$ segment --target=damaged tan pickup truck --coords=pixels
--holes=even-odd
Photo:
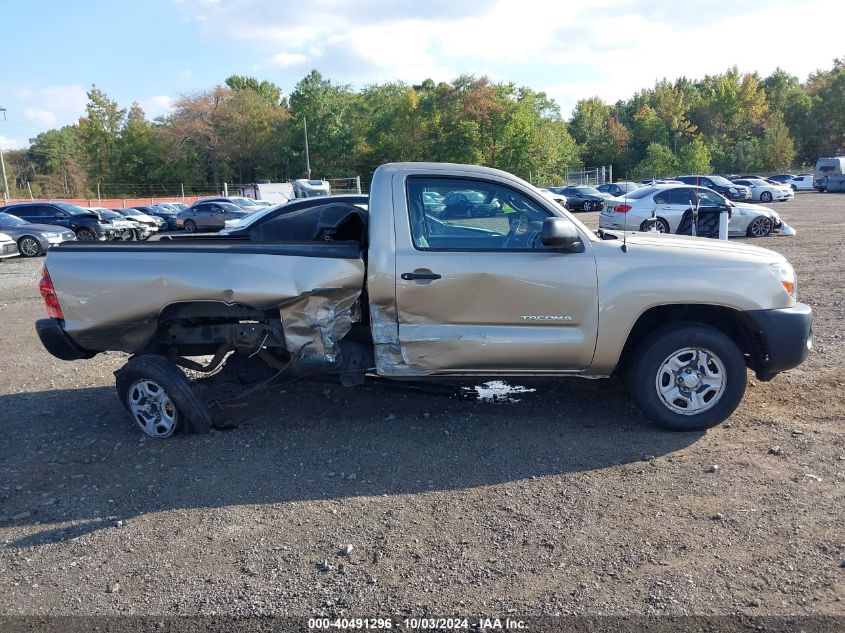
[[[811,309],[796,301],[797,282],[792,267],[780,254],[741,243],[652,233],[595,233],[523,180],[495,169],[451,164],[403,163],[382,165],[374,175],[367,205],[326,199],[308,208],[274,212],[244,237],[110,244],[67,243],[49,250],[40,287],[50,317],[35,324],[43,345],[56,357],[67,360],[86,359],[109,349],[133,354],[116,376],[118,394],[140,430],[153,437],[167,437],[178,431],[204,432],[212,423],[206,393],[181,368],[240,385],[249,392],[278,380],[332,375],[349,387],[370,379],[435,380],[447,377],[608,376],[617,372],[626,375],[633,398],[646,416],[667,430],[705,429],[729,417],[744,395],[747,367],[764,381],[804,361],[811,346]]]

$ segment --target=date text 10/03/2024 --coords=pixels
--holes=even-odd
[[[465,630],[471,628],[475,630],[526,630],[526,623],[522,620],[508,618],[405,618],[395,621],[391,618],[308,618],[308,628],[316,630],[352,630],[387,629],[432,630]]]

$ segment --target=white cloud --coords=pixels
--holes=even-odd
[[[300,65],[307,60],[306,56],[301,54],[294,54],[285,52],[281,52],[274,55],[268,59],[265,65],[273,67],[284,68]]]
[[[9,151],[23,148],[26,145],[20,141],[0,135],[0,148],[4,151]]]
[[[161,115],[169,113],[172,108],[174,101],[172,97],[165,95],[158,95],[143,99],[139,102],[147,117],[148,118],[154,118]]]
[[[545,91],[559,100],[565,115],[578,99],[596,95],[611,103],[652,85],[657,78],[696,77],[723,72],[735,64],[744,72],[758,71],[765,76],[779,66],[803,79],[815,69],[829,67],[833,58],[841,55],[841,28],[836,21],[817,19],[831,12],[827,0],[808,0],[799,6],[787,0],[692,0],[683,4],[661,0],[583,0],[575,6],[550,0],[462,0],[430,0],[423,2],[395,0],[389,4],[375,0],[311,0],[307,10],[297,10],[293,0],[234,0],[211,3],[204,0],[178,0],[182,10],[193,18],[206,20],[197,28],[212,41],[223,39],[264,59],[255,68],[269,73],[276,69],[292,81],[294,72],[314,67],[335,81],[360,85],[374,82],[400,80],[413,83],[428,77],[446,80],[473,69],[491,68],[494,76]]]
[[[29,107],[24,110],[24,117],[28,120],[46,127],[54,125],[57,119],[56,115],[52,111]]]

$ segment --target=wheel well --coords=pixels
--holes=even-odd
[[[706,324],[718,329],[728,336],[738,347],[745,358],[747,366],[756,371],[766,356],[765,344],[760,342],[755,334],[754,329],[740,311],[727,307],[702,304],[682,304],[657,306],[646,311],[639,317],[630,332],[623,348],[617,367],[618,372],[625,370],[633,353],[641,341],[650,333],[656,329],[671,323],[684,322],[697,322]]]
[[[281,323],[278,310],[263,310],[240,304],[229,304],[217,301],[197,301],[171,304],[164,308],[158,318],[156,332],[148,346],[147,353],[170,353],[184,355],[194,355],[213,354],[221,345],[234,339],[248,340],[254,333],[270,325],[276,325],[281,333]]]

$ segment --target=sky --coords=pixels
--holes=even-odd
[[[234,73],[272,80],[287,94],[313,68],[335,82],[359,87],[398,79],[412,85],[428,78],[447,81],[467,72],[547,92],[568,116],[578,99],[597,96],[612,104],[663,78],[699,78],[737,66],[741,72],[758,72],[764,76],[780,67],[803,80],[813,71],[831,67],[833,59],[845,55],[841,34],[843,13],[831,0],[674,0],[580,0],[576,2],[537,0],[180,0],[125,2],[93,0],[31,0],[0,5],[0,23],[4,24],[0,106],[6,108],[6,121],[0,117],[0,145],[5,149],[25,147],[40,132],[74,122],[85,112],[86,92],[93,83],[126,108],[137,100],[150,118],[167,113],[180,96],[210,88]]]

